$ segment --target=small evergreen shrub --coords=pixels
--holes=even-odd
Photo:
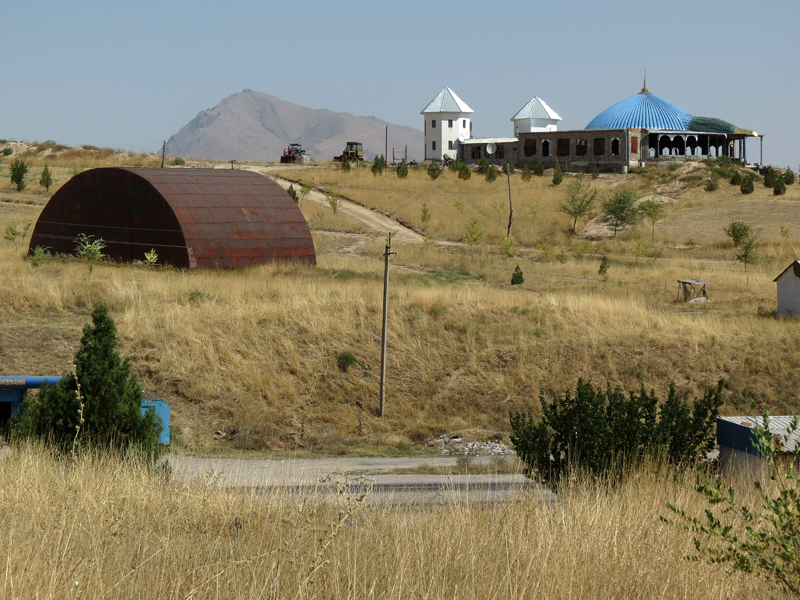
[[[598,274],[602,276],[606,276],[609,268],[609,264],[610,264],[606,256],[603,256],[601,260],[598,272]]]
[[[343,372],[348,372],[348,370],[351,366],[356,365],[366,367],[365,363],[359,359],[350,351],[343,351],[336,354],[337,367]]]
[[[349,173],[351,170],[351,165],[349,160],[347,156],[346,155],[342,157],[342,160],[341,169],[343,173]]]
[[[741,186],[743,179],[740,171],[736,170],[732,178],[730,180],[730,184],[736,186]]]
[[[386,162],[383,155],[375,156],[371,169],[373,176],[382,175],[384,170],[386,166]]]
[[[294,188],[292,183],[287,190],[288,195],[290,196],[295,203],[295,204],[299,204],[299,197],[297,192]]]
[[[786,185],[784,181],[783,177],[777,177],[773,190],[774,195],[786,195]]]
[[[438,179],[441,174],[441,168],[438,161],[434,159],[430,164],[427,169],[427,173],[429,177],[433,180]]]
[[[523,168],[521,172],[521,178],[523,182],[528,182],[530,181],[532,177],[532,173],[528,167],[527,163]]]
[[[746,195],[754,193],[754,185],[752,177],[744,177],[740,186],[741,193]]]
[[[764,175],[763,182],[764,187],[769,188],[774,188],[776,181],[778,177],[775,171],[772,166],[768,166],[766,170]]]
[[[25,397],[21,415],[12,425],[13,433],[25,437],[39,437],[65,452],[74,451],[81,447],[95,447],[124,450],[132,445],[151,454],[156,451],[162,424],[153,411],[141,412],[142,391],[131,368],[130,358],[122,359],[115,349],[118,343],[116,326],[105,305],[101,304],[92,312],[92,324],[85,325],[79,348],[75,355],[75,373],[65,372],[59,384],[43,386],[35,400]]]
[[[13,155],[13,149],[9,147],[7,147],[3,149],[2,154],[4,156],[10,156],[12,153]]]
[[[718,180],[716,175],[713,173],[711,177],[704,188],[706,192],[713,192],[718,190],[719,188]]]
[[[536,164],[533,171],[535,176],[542,177],[544,174],[545,169],[543,165],[540,161],[536,163]]]
[[[503,163],[502,170],[504,174],[509,174],[513,175],[515,172],[515,166],[513,160],[509,158]]]
[[[554,186],[560,185],[563,180],[563,174],[558,158],[556,161],[553,175],[553,179],[552,181]]]
[[[39,182],[40,186],[45,188],[49,194],[49,187],[52,185],[53,181],[51,173],[47,165],[46,164],[41,174]]]
[[[461,163],[458,170],[458,179],[465,181],[470,179],[472,173],[470,167],[465,163]]]
[[[793,171],[789,168],[787,166],[787,168],[783,175],[783,179],[786,185],[790,185],[794,184],[795,180],[795,175]]]
[[[489,169],[489,161],[484,155],[479,162],[477,173],[481,175],[486,175]]]
[[[17,187],[17,191],[21,192],[27,185],[24,179],[28,171],[28,168],[25,162],[17,159],[10,166],[9,164],[10,178],[11,182]]]
[[[598,165],[595,165],[592,170],[591,173],[592,179],[598,179],[599,175],[599,169]]]
[[[456,173],[459,171],[461,164],[463,164],[461,160],[457,160],[453,161],[450,161],[447,165],[448,170],[451,172]]]
[[[490,165],[486,173],[485,178],[487,182],[491,183],[497,180],[498,174],[497,170],[494,165]]]
[[[403,160],[396,168],[396,173],[399,178],[408,178],[409,168],[408,164]]]
[[[184,166],[186,163],[185,159],[181,157],[175,157],[173,160],[173,165],[176,166]]]

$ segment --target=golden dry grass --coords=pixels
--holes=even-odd
[[[1,585],[3,598],[392,598],[438,599],[455,597],[508,599],[531,598],[763,598],[776,592],[756,576],[726,576],[723,567],[684,560],[695,551],[689,534],[662,522],[668,500],[698,515],[704,506],[696,494],[652,473],[652,467],[631,474],[621,487],[573,484],[554,504],[525,500],[494,505],[456,504],[424,507],[394,506],[380,502],[359,505],[352,491],[333,497],[316,496],[296,497],[283,492],[224,492],[211,481],[175,482],[136,463],[102,456],[58,461],[41,450],[28,447],[7,452],[0,462],[0,531],[6,556]]]
[[[666,257],[657,261],[631,256],[632,245],[647,227],[595,244],[591,257],[576,259],[567,243],[555,249],[566,257],[564,265],[534,249],[517,249],[510,259],[494,244],[479,249],[473,262],[466,247],[443,245],[432,249],[396,244],[392,262],[386,419],[377,419],[383,241],[353,232],[359,225],[333,219],[331,210],[306,202],[303,208],[313,226],[318,268],[272,265],[236,272],[154,270],[127,266],[98,265],[89,279],[88,268],[77,262],[55,262],[34,270],[23,258],[24,246],[0,242],[1,311],[0,350],[4,369],[21,373],[62,373],[96,302],[107,302],[119,327],[123,353],[129,355],[146,389],[156,391],[171,403],[176,430],[191,448],[311,448],[338,453],[392,451],[443,433],[476,427],[491,435],[508,433],[508,410],[539,410],[538,393],[564,392],[581,377],[603,384],[655,388],[662,396],[671,382],[692,393],[725,377],[731,396],[723,411],[733,414],[750,410],[743,393],[748,389],[760,407],[787,414],[798,412],[799,323],[768,316],[776,308],[773,279],[800,250],[794,239],[766,241],[764,255],[775,260],[744,269],[732,261],[733,249],[718,240],[698,238],[692,246],[664,239]],[[448,172],[441,181],[399,180],[391,173],[377,179],[365,170],[364,185],[379,185],[399,197],[410,184],[444,205],[460,195],[464,184]],[[0,190],[0,228],[35,220],[47,196]],[[709,280],[710,304],[676,304],[676,278],[699,277]],[[539,225],[569,240],[561,214],[544,212]],[[347,349],[365,363],[342,373],[336,366],[336,354]],[[597,274],[599,255],[612,258],[607,282]],[[724,203],[745,202],[720,190],[714,202],[722,215]],[[525,285],[508,286],[515,264],[525,271]],[[321,178],[341,176],[316,167],[293,171]],[[464,209],[478,212],[489,196],[477,195]],[[696,209],[679,205],[667,219],[678,219]],[[212,439],[216,430],[234,441]]]

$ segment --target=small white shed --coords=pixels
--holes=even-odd
[[[795,260],[778,276],[774,280],[777,284],[777,302],[778,306],[777,311],[778,316],[788,316],[800,318],[800,260]]]

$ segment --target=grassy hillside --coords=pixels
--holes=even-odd
[[[281,172],[336,191],[428,230],[440,242],[461,240],[463,221],[479,217],[490,236],[474,257],[464,245],[393,246],[398,256],[392,258],[386,418],[377,418],[383,240],[352,223],[329,224],[330,211],[306,201],[318,255],[318,268],[276,265],[231,272],[193,271],[113,265],[96,266],[92,274],[78,261],[56,261],[35,269],[24,259],[25,245],[0,244],[0,363],[9,374],[57,374],[67,368],[94,303],[107,302],[117,322],[123,344],[146,388],[168,399],[181,440],[193,448],[312,449],[331,453],[403,452],[442,433],[468,432],[490,438],[508,434],[508,410],[539,410],[538,394],[565,391],[581,376],[602,384],[655,388],[662,396],[671,381],[691,393],[724,377],[731,394],[724,413],[749,411],[743,393],[750,391],[760,407],[787,414],[799,411],[795,370],[800,362],[800,322],[775,319],[775,277],[800,251],[800,187],[796,184],[779,200],[761,186],[748,198],[723,181],[718,192],[702,191],[710,170],[699,164],[680,172],[603,176],[595,183],[604,190],[627,184],[642,194],[656,194],[670,198],[668,218],[656,224],[656,247],[662,251],[661,259],[634,256],[638,241],[651,239],[649,223],[591,244],[570,235],[567,217],[556,211],[565,187],[554,188],[547,177],[524,183],[513,176],[516,245],[510,258],[498,245],[504,218],[490,204],[508,198],[504,179],[490,185],[477,176],[464,183],[448,172],[434,183],[418,170],[402,181],[390,172],[376,179],[366,169],[346,175],[329,167],[293,168]],[[4,165],[0,182],[0,228],[34,221],[48,197],[36,189],[37,166],[26,193],[13,190]],[[735,218],[762,229],[762,263],[743,269],[721,228]],[[696,305],[676,303],[677,278],[706,278],[711,303]],[[343,372],[337,367],[337,353],[350,351],[362,362]],[[428,224],[418,223],[421,202],[427,202],[434,217]],[[66,180],[72,167],[67,161],[54,169],[59,184]],[[599,258],[605,254],[612,261],[606,279],[598,275]],[[526,276],[523,286],[508,285],[518,263]],[[784,240],[779,224],[791,230]]]

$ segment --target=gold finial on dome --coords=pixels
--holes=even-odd
[[[643,94],[649,94],[649,91],[646,84],[646,70],[645,68],[643,87],[640,93]]]

